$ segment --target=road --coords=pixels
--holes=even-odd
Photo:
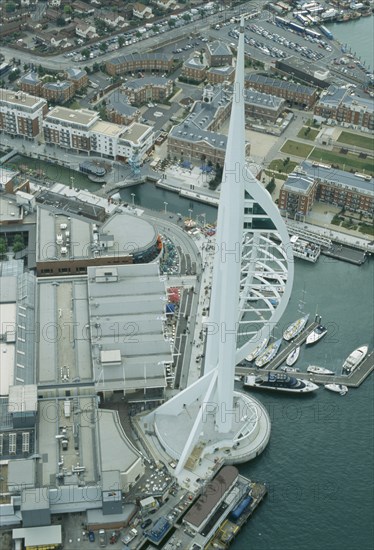
[[[115,52],[108,52],[98,58],[91,60],[86,60],[79,63],[80,66],[86,66],[90,67],[96,62],[102,63],[115,56],[125,54],[130,54],[136,52],[154,51],[169,42],[178,41],[193,32],[204,32],[216,21],[219,14],[214,14],[188,23],[181,28],[173,28],[169,30],[161,35],[155,35],[133,44],[126,46]],[[8,63],[12,58],[21,59],[21,64],[30,63],[30,58],[37,67],[39,64],[48,69],[59,69],[63,70],[72,66],[72,61],[63,57],[63,53],[48,57],[35,54],[33,52],[16,50],[10,47],[2,47],[2,53]],[[251,1],[239,7],[243,12],[247,10],[252,10],[256,7]],[[260,6],[266,4],[265,0],[259,0],[255,3]],[[227,9],[224,13],[228,17],[235,12]],[[75,48],[77,52],[83,50],[86,46]],[[103,36],[97,40],[98,41],[102,40]]]

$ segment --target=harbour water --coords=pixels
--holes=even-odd
[[[267,450],[256,460],[240,466],[240,471],[251,479],[268,482],[269,494],[232,546],[233,550],[332,550],[350,549],[371,550],[373,538],[372,510],[374,506],[374,495],[372,486],[373,452],[374,380],[373,375],[359,388],[351,391],[344,397],[321,388],[313,395],[293,396],[256,393],[256,397],[268,408],[272,421],[272,434]],[[275,330],[275,335],[280,336],[284,328],[299,316],[300,300],[304,294],[304,310],[313,316],[318,311],[329,333],[314,347],[302,350],[297,366],[303,371],[310,364],[328,367],[338,373],[346,356],[360,345],[367,344],[373,348],[374,261],[370,261],[359,267],[322,256],[315,265],[296,259],[294,289],[287,309],[280,324]],[[180,212],[186,217],[190,207],[193,217],[204,212],[208,221],[213,222],[217,213],[215,208],[180,198],[177,194],[157,189],[151,183],[121,191],[122,199],[131,202],[131,193],[135,193],[135,204],[162,211],[166,201],[169,212]]]
[[[373,31],[374,21],[374,16],[367,17],[362,17],[358,19],[343,23],[332,23],[325,25],[332,33],[335,39],[339,41],[343,45],[347,44],[348,48],[351,48],[353,54],[357,55],[366,66],[370,67],[370,70],[373,70],[374,64],[374,35]]]
[[[240,467],[241,472],[251,478],[267,481],[269,490],[268,498],[245,527],[232,548],[236,550],[251,548],[258,550],[338,550],[345,548],[371,549],[374,538],[372,515],[374,500],[372,477],[374,461],[373,437],[374,397],[374,379],[372,374],[360,388],[350,390],[346,396],[330,393],[322,387],[310,396],[291,396],[256,393],[256,397],[268,408],[272,421],[272,433],[268,447],[259,458]],[[296,366],[304,371],[309,364],[324,366],[340,374],[343,361],[359,345],[368,344],[373,349],[374,262],[370,261],[359,267],[321,257],[317,264],[312,265],[301,260],[296,261],[294,287],[291,300],[276,335],[280,334],[281,329],[299,316],[298,302],[305,286],[305,311],[313,314],[317,308],[330,332],[315,347],[303,348]]]

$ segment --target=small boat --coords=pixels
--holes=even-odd
[[[286,373],[268,373],[268,377],[249,375],[244,378],[243,387],[248,388],[269,390],[273,390],[295,393],[308,393],[318,389],[319,386],[307,380],[302,380],[289,375]]]
[[[300,369],[293,367],[286,366],[282,366],[280,370],[284,372],[300,372]]]
[[[302,239],[298,235],[293,235],[290,239],[292,249],[294,256],[308,261],[314,263],[318,260],[321,252],[321,248],[318,244]]]
[[[342,368],[342,372],[345,374],[349,374],[353,372],[357,368],[367,355],[368,351],[368,346],[361,346],[352,352],[345,361]]]
[[[300,346],[298,346],[292,350],[288,356],[286,360],[286,362],[287,366],[291,366],[295,364],[299,356],[300,352]]]
[[[279,339],[272,344],[268,346],[262,354],[258,356],[254,364],[258,367],[262,367],[266,364],[270,362],[276,355],[277,354],[282,342],[282,339]]]
[[[311,365],[307,368],[307,372],[310,373],[324,375],[335,375],[335,372],[332,371],[328,369],[322,367]]]
[[[322,337],[326,335],[327,331],[327,328],[322,325],[318,325],[308,336],[306,340],[306,345],[310,345],[314,344],[319,341]]]
[[[263,353],[267,346],[269,341],[269,338],[264,338],[256,347],[245,359],[250,362],[251,362],[255,359],[261,354]]]
[[[309,314],[307,314],[294,322],[290,325],[288,327],[284,332],[283,334],[283,338],[287,341],[288,341],[296,337],[303,330],[307,323],[309,318]]]
[[[330,383],[332,384],[325,384],[325,386],[324,386],[327,390],[338,393],[341,395],[345,395],[348,391],[348,387],[344,385],[340,384]]]

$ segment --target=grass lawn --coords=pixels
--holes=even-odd
[[[294,161],[290,161],[286,164],[284,164],[284,160],[282,159],[275,159],[270,162],[268,169],[287,174],[291,173],[297,165],[298,163]]]
[[[68,103],[68,108],[76,110],[76,109],[80,109],[81,107],[80,103],[76,100],[72,100],[72,101]]]
[[[265,170],[265,174],[269,176],[270,177],[275,177],[276,179],[285,180],[286,180],[288,176],[285,174],[275,173],[271,171],[267,170]]]
[[[304,126],[299,132],[297,136],[303,139],[314,141],[319,132],[319,130],[313,129],[308,126]],[[307,129],[310,128],[309,130]]]
[[[281,152],[292,155],[304,158],[308,157],[313,149],[313,145],[304,144],[291,140],[287,140],[283,146]]]
[[[371,159],[361,159],[356,155],[351,153],[341,154],[335,151],[328,151],[321,149],[315,147],[308,160],[312,160],[330,164],[342,170],[348,171],[351,169],[374,176],[374,167]]]
[[[351,132],[342,131],[337,141],[346,144],[355,146],[361,148],[368,149],[372,151],[374,150],[374,138],[367,136],[357,135]]]
[[[359,231],[365,234],[367,234],[373,236],[374,234],[374,227],[370,225],[364,224],[363,224],[359,226]]]

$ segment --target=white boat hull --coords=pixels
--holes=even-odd
[[[321,367],[311,365],[307,368],[307,372],[312,374],[327,375],[335,375],[335,372]]]
[[[324,327],[320,327],[324,329],[325,330],[317,330],[320,328],[318,327],[310,334],[309,334],[306,340],[306,345],[312,345],[316,343],[327,334],[327,329]]]
[[[309,317],[309,314],[297,320],[293,323],[285,330],[283,334],[283,338],[287,341],[291,340],[300,334],[306,325],[308,321]]]
[[[344,363],[342,368],[342,372],[347,374],[351,374],[362,362],[365,358],[368,352],[368,346],[361,346],[352,352],[348,357]]]
[[[255,360],[260,354],[264,352],[269,341],[269,338],[265,338],[253,351],[253,352],[248,355],[245,359],[249,362],[251,362]]]
[[[291,366],[295,364],[299,356],[300,352],[300,346],[298,346],[289,354],[286,360],[286,362],[287,366]]]
[[[348,387],[344,385],[340,384],[325,384],[324,388],[325,387],[328,390],[333,392],[338,393],[341,395],[345,395],[348,391]]]
[[[262,353],[264,354],[259,355],[254,364],[258,367],[262,367],[266,365],[268,363],[275,357],[279,350],[281,344],[281,340],[279,340],[268,346],[268,348]]]

